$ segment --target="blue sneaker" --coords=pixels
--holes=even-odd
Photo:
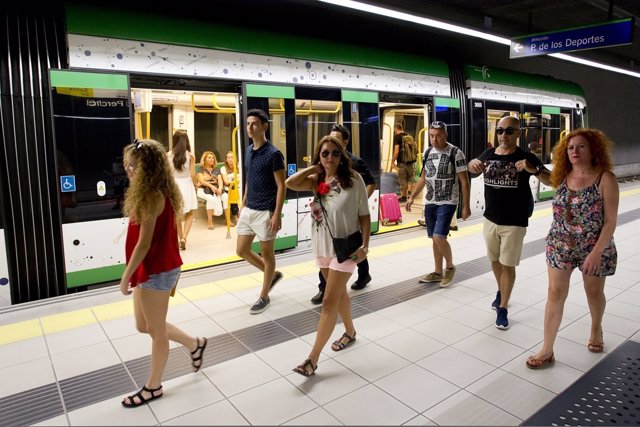
[[[498,307],[496,311],[497,311],[497,317],[495,325],[498,329],[506,330],[509,328],[509,324],[507,316],[508,315],[508,311],[506,308]]]
[[[493,301],[491,306],[492,310],[498,310],[496,309],[500,306],[501,300],[501,296],[500,291],[497,291],[495,300]]]

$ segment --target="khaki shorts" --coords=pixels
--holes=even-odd
[[[247,207],[243,207],[240,213],[240,216],[236,228],[237,235],[254,235],[258,237],[259,241],[267,241],[276,239],[276,234],[271,234],[269,231],[269,224],[272,213],[271,211],[254,210]]]
[[[405,186],[409,183],[413,183],[416,181],[415,174],[415,169],[414,164],[409,164],[401,163],[397,166],[398,170],[397,171],[399,183],[401,187]]]
[[[484,224],[483,233],[487,250],[487,256],[491,262],[499,261],[502,265],[510,267],[515,267],[519,265],[523,246],[523,241],[526,234],[526,227],[516,226],[502,226],[485,219]]]

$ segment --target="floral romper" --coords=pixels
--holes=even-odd
[[[578,268],[582,271],[582,265],[598,239],[604,223],[604,208],[602,198],[598,189],[602,174],[596,180],[591,186],[575,191],[569,189],[565,180],[557,190],[553,202],[553,220],[550,231],[546,238],[546,255],[548,265],[553,268],[567,270]],[[616,269],[617,259],[617,253],[613,237],[605,248],[602,257],[602,267],[595,275],[600,277],[613,275]]]

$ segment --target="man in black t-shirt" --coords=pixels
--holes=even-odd
[[[375,189],[375,180],[366,163],[359,157],[347,151],[351,159],[353,169],[361,175],[366,186],[367,196],[370,197]],[[357,264],[358,268],[358,279],[351,286],[352,289],[357,290],[363,289],[372,280],[369,271],[369,264],[366,257],[364,260]],[[334,124],[331,129],[330,135],[335,137],[340,140],[345,150],[350,140],[350,132],[344,125]],[[319,292],[310,300],[314,304],[319,304],[323,301],[326,282],[321,272],[319,272],[319,276],[320,282],[318,286]]]
[[[467,169],[474,174],[484,173],[485,220],[483,233],[487,249],[487,253],[499,289],[491,307],[497,311],[496,327],[505,331],[509,327],[507,307],[516,278],[516,267],[519,263],[528,222],[531,191],[529,179],[532,174],[545,184],[550,185],[550,173],[536,156],[519,148],[517,142],[520,135],[520,125],[517,117],[507,116],[500,120],[496,129],[499,143],[498,147],[485,150],[479,157],[470,161]]]

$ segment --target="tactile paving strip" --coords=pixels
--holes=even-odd
[[[65,411],[76,409],[131,392],[141,387],[149,372],[150,356],[145,356],[128,362],[81,375],[5,397],[0,399],[0,425],[30,425],[65,413]],[[204,359],[203,368],[221,363],[254,351],[314,332],[321,308],[315,308],[233,332],[209,338],[208,348],[216,348]],[[357,295],[352,297],[352,315],[354,319],[437,290],[439,286],[419,284],[416,278]],[[170,352],[163,379],[169,380],[191,372],[191,366],[187,355],[182,348],[174,348]],[[490,266],[485,256],[457,265],[456,283],[490,272]],[[537,255],[544,251],[544,238],[523,245],[522,259]],[[640,208],[618,215],[618,225],[640,218]],[[632,425],[640,424],[640,417]]]
[[[640,342],[627,341],[614,350],[573,384],[525,421],[521,425],[582,426],[636,426],[640,424]]]

